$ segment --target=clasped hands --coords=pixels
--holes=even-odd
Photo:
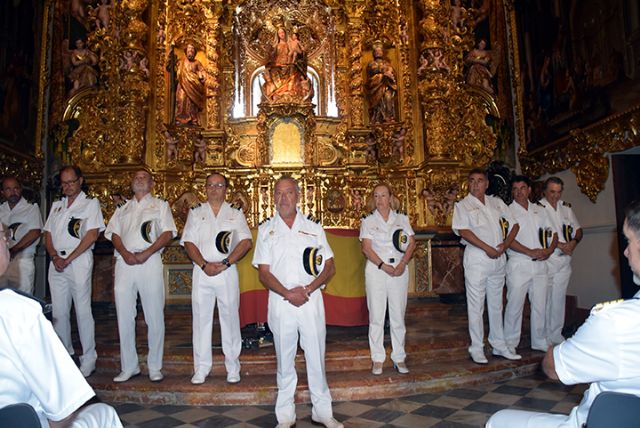
[[[492,259],[496,259],[503,255],[506,249],[504,245],[504,243],[501,243],[495,247],[488,247],[485,251],[486,255],[490,258]]]
[[[293,305],[299,307],[308,302],[311,293],[310,289],[305,286],[299,286],[288,290],[284,295],[284,299]]]
[[[401,276],[404,272],[406,266],[405,262],[401,261],[400,261],[397,266],[393,267],[395,266],[388,264],[385,263],[379,268],[390,276],[394,277]]]
[[[146,262],[152,254],[147,250],[142,251],[133,253],[127,250],[120,253],[124,261],[129,265],[133,265],[142,264]]]

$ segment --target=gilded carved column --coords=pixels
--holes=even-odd
[[[216,130],[221,128],[220,99],[220,64],[218,52],[219,48],[220,28],[220,16],[223,9],[221,5],[221,0],[211,2],[210,6],[204,8],[206,20],[207,33],[206,37],[207,69],[208,78],[207,87],[207,128],[211,130]]]
[[[351,126],[355,128],[360,128],[363,126],[364,109],[362,52],[362,36],[364,28],[362,15],[365,5],[363,1],[354,1],[349,4],[349,12],[348,33],[349,45],[348,56],[349,62],[350,108]]]

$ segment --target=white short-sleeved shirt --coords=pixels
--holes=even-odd
[[[140,252],[150,247],[163,232],[170,231],[174,238],[178,232],[168,202],[155,197],[150,194],[147,194],[139,201],[134,197],[116,209],[107,226],[104,237],[111,240],[113,234],[117,234],[121,239],[126,249],[131,252]],[[120,254],[115,250],[115,256],[121,258]]]
[[[485,195],[485,204],[469,193],[465,198],[455,204],[452,222],[452,229],[459,236],[459,230],[466,229],[471,231],[480,239],[488,245],[495,248],[504,241],[503,233],[500,223],[502,217],[509,223],[509,231],[517,222],[513,218],[508,207],[500,198],[488,195]],[[472,250],[485,253],[480,249],[470,244],[462,238],[461,243],[466,246],[467,251]]]
[[[412,236],[415,234],[406,215],[393,210],[390,211],[388,221],[385,221],[377,209],[362,220],[359,238],[360,240],[369,239],[372,241],[372,248],[381,259],[387,263],[390,258],[398,262],[403,255],[403,253],[396,249],[393,243],[393,235],[395,231],[402,230],[405,235]]]
[[[571,226],[573,230],[573,237],[578,229],[582,228],[581,227],[569,203],[559,200],[557,204],[557,209],[554,209],[550,203],[544,197],[540,201],[546,208],[550,220],[554,230],[558,235],[559,242],[564,243],[566,242],[563,231],[563,225]],[[554,255],[564,254],[560,249],[556,249]]]
[[[551,231],[551,235],[547,239],[547,244],[550,245],[552,240],[552,233],[555,232],[549,218],[545,207],[541,204],[528,201],[528,208],[526,209],[514,200],[509,206],[515,222],[519,225],[519,229],[515,239],[521,244],[530,249],[538,249],[543,248],[540,238],[540,231]],[[507,252],[510,258],[515,257],[530,258],[525,254],[521,253],[509,248]]]
[[[54,202],[44,227],[44,231],[51,232],[53,246],[58,252],[63,251],[68,251],[67,255],[76,248],[88,230],[98,229],[98,233],[105,229],[104,221],[100,205],[98,200],[87,196],[82,190],[76,197],[71,206],[67,208],[67,197],[64,197],[60,200]],[[79,238],[72,235],[69,229],[72,221],[79,221]]]
[[[241,209],[232,206],[224,201],[216,217],[209,203],[203,203],[196,206],[191,209],[188,216],[181,239],[180,244],[184,246],[184,242],[190,242],[196,246],[207,261],[220,261],[230,255],[218,251],[216,244],[216,236],[221,232],[232,232],[233,236],[232,241],[236,243],[246,239],[252,240],[252,236],[245,217]]]
[[[320,253],[325,261],[333,258],[334,255],[329,245],[322,225],[306,217],[298,209],[295,221],[290,229],[278,214],[262,223],[259,227],[252,263],[254,267],[261,265],[270,265],[270,271],[280,282],[287,289],[308,285],[315,278],[304,270],[303,255],[305,249],[309,247],[320,249]]]
[[[95,395],[92,389],[76,366],[57,336],[51,324],[43,315],[41,306],[37,302],[9,290],[0,290],[0,335],[1,339],[0,354],[0,408],[14,403],[27,403],[33,407],[38,415],[43,426],[48,426],[47,419],[60,420],[68,416]]]
[[[561,381],[565,384],[591,383],[580,404],[571,411],[566,427],[581,427],[586,421],[589,409],[596,396],[603,391],[610,391],[640,395],[640,365],[637,360],[640,353],[640,291],[633,299],[595,306],[586,322],[580,327],[574,336],[554,348],[553,353],[556,373]]]
[[[30,203],[22,197],[15,206],[11,210],[8,201],[0,205],[0,223],[4,224],[10,230],[11,235],[7,242],[10,248],[17,244],[29,231],[43,228],[42,219],[38,205]],[[32,256],[35,252],[39,239],[36,239],[30,246],[22,250],[17,257]]]

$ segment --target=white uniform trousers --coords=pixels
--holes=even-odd
[[[212,333],[214,309],[217,301],[221,335],[222,349],[225,356],[225,367],[228,375],[240,375],[239,357],[242,345],[239,315],[239,297],[240,297],[237,267],[233,265],[215,277],[217,284],[203,284],[202,278],[206,278],[211,281],[201,269],[194,267],[193,272],[192,304],[193,322],[193,346],[194,372],[208,374],[212,366]]]
[[[81,408],[69,426],[71,428],[121,428],[122,424],[114,408],[104,403],[95,403]]]
[[[57,272],[52,262],[50,263],[48,277],[52,302],[52,312],[54,329],[70,355],[74,355],[74,350],[71,337],[70,311],[73,302],[83,355],[79,358],[81,362],[89,364],[96,361],[97,357],[95,346],[95,327],[91,304],[93,255],[90,250],[83,253],[61,272]]]
[[[554,254],[547,260],[548,274],[548,289],[546,319],[546,337],[554,344],[560,344],[564,339],[562,332],[565,320],[566,293],[572,271],[571,264],[571,257],[566,255],[559,256]]]
[[[530,304],[530,310],[531,346],[538,349],[547,349],[548,345],[545,334],[545,318],[547,294],[547,273],[545,261],[534,261],[524,257],[515,256],[508,259],[506,276],[507,292],[507,302],[504,317],[504,335],[507,346],[516,349],[520,342],[523,312],[525,298],[528,292]]]
[[[568,415],[543,413],[520,410],[503,409],[492,415],[486,424],[484,428],[555,428],[564,427],[579,428],[581,427],[566,425],[570,419]]]
[[[366,262],[365,276],[367,303],[369,315],[369,343],[372,362],[384,362],[386,357],[384,346],[384,327],[385,315],[388,303],[390,326],[390,332],[392,348],[391,358],[395,363],[404,362],[406,357],[405,348],[405,315],[407,302],[408,282],[408,267],[400,277],[392,277],[370,262]]]
[[[121,359],[121,370],[130,373],[137,369],[139,362],[136,347],[135,332],[137,311],[136,303],[138,292],[142,304],[145,322],[148,329],[148,339],[149,349],[147,359],[147,364],[149,371],[160,371],[162,367],[165,330],[164,319],[165,290],[163,276],[163,267],[160,253],[155,253],[142,265],[127,265],[121,258],[117,259],[115,269],[115,285],[114,290],[120,343]]]
[[[35,272],[34,257],[33,255],[15,257],[10,263],[5,274],[0,277],[0,289],[8,287],[16,289],[31,294],[33,294]]]
[[[505,269],[506,259],[504,255],[497,259],[491,259],[467,247],[464,253],[463,261],[466,293],[468,317],[468,325],[471,342],[469,352],[476,352],[483,351],[484,345],[484,324],[483,319],[485,296],[487,301],[489,324],[490,329],[488,339],[494,349],[504,350],[506,344],[504,339],[502,311],[503,291],[505,280]]]
[[[277,359],[277,377],[278,393],[275,410],[278,423],[290,422],[296,419],[294,398],[297,382],[297,375],[295,365],[298,341],[300,338],[300,345],[304,352],[307,372],[307,377],[312,405],[312,414],[316,420],[333,417],[331,404],[332,400],[326,379],[325,370],[325,349],[326,331],[324,307],[322,294],[319,289],[311,294],[308,302],[300,307],[296,307],[283,299],[283,297],[273,292],[269,292],[268,320],[269,326],[273,334],[274,343]]]

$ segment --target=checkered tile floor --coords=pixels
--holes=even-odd
[[[586,385],[568,386],[547,380],[542,374],[501,382],[400,398],[346,402],[334,402],[334,416],[347,427],[483,427],[490,415],[503,408],[510,408],[566,414],[580,401]],[[272,406],[228,406],[206,407],[159,405],[117,404],[115,407],[125,427],[144,427],[157,428],[180,427],[273,427],[277,424]],[[297,428],[312,427],[309,404],[299,404],[297,408]]]

